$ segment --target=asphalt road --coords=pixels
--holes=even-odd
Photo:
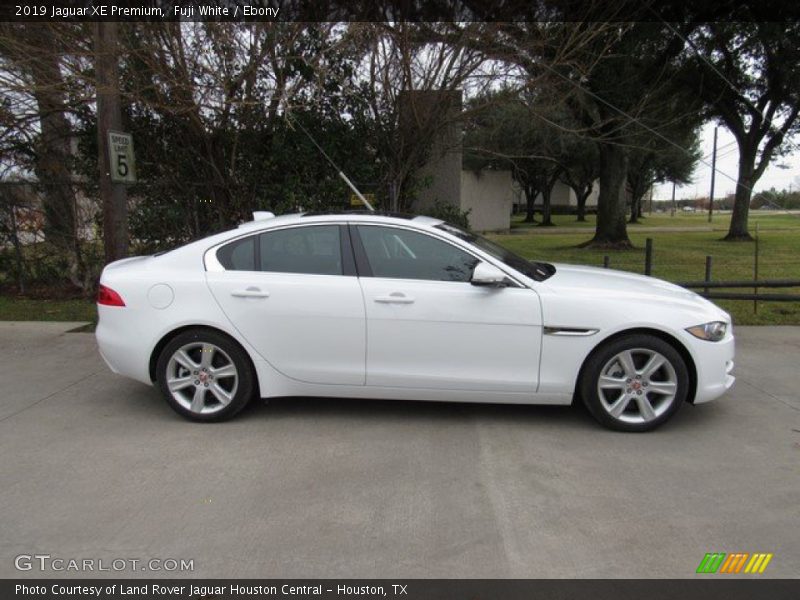
[[[800,328],[738,328],[737,386],[723,398],[707,406],[684,407],[672,422],[656,432],[639,436],[601,430],[581,408],[289,399],[254,405],[231,423],[196,425],[175,416],[152,388],[112,375],[99,358],[92,334],[65,332],[76,324],[1,323],[0,336],[4,358],[0,366],[0,577],[95,576],[103,573],[16,571],[13,560],[19,555],[47,554],[56,559],[93,559],[194,559],[192,573],[122,571],[116,576],[275,577],[692,577],[705,552],[771,552],[775,555],[762,578],[800,576]]]

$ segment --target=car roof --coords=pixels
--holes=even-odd
[[[270,229],[276,227],[294,224],[318,222],[341,222],[345,220],[349,222],[362,222],[366,223],[373,222],[387,224],[405,224],[412,223],[418,226],[431,227],[440,224],[442,220],[427,216],[402,213],[355,211],[342,211],[340,212],[313,212],[288,214],[265,219],[260,219],[243,223],[233,232],[240,233],[244,230]]]

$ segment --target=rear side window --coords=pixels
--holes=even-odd
[[[340,233],[340,227],[336,225],[320,225],[296,227],[267,232],[260,235],[260,270],[271,272],[330,275],[343,275]]]
[[[219,262],[226,270],[235,270],[256,271],[255,260],[255,238],[252,236],[237,240],[218,249],[216,255]]]
[[[380,226],[366,226],[358,225],[358,231],[374,277],[442,281],[469,282],[478,259],[451,244],[428,235],[403,229]]]

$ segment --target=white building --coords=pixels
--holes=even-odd
[[[462,127],[458,117],[461,110],[461,98],[450,93],[451,97],[451,117],[443,124],[433,143],[428,162],[416,174],[422,185],[417,194],[413,209],[417,212],[424,212],[432,208],[437,203],[450,204],[462,211],[470,211],[468,217],[471,228],[477,231],[509,230],[514,204],[525,204],[524,194],[513,179],[511,171],[485,169],[477,173],[463,168]],[[431,112],[424,109],[438,100],[430,91],[420,92],[406,92],[401,107],[407,134],[413,136],[415,130],[432,125],[424,120]],[[577,200],[573,190],[561,182],[557,182],[551,194],[551,206],[561,208],[566,207],[577,208]],[[595,185],[587,201],[587,208],[596,207],[599,186]],[[541,206],[541,198],[537,198],[537,207]]]

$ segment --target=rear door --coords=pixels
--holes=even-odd
[[[367,385],[416,388],[534,393],[537,386],[542,329],[539,297],[533,290],[519,286],[492,288],[472,286],[470,279],[478,258],[448,241],[410,228],[367,224],[350,226],[367,310]]]
[[[357,279],[346,226],[337,224],[312,224],[280,228],[245,237],[222,246],[215,253],[221,269],[207,271],[207,281],[215,298],[233,325],[264,359],[286,376],[310,383],[363,385],[365,381],[365,310],[361,289]]]

